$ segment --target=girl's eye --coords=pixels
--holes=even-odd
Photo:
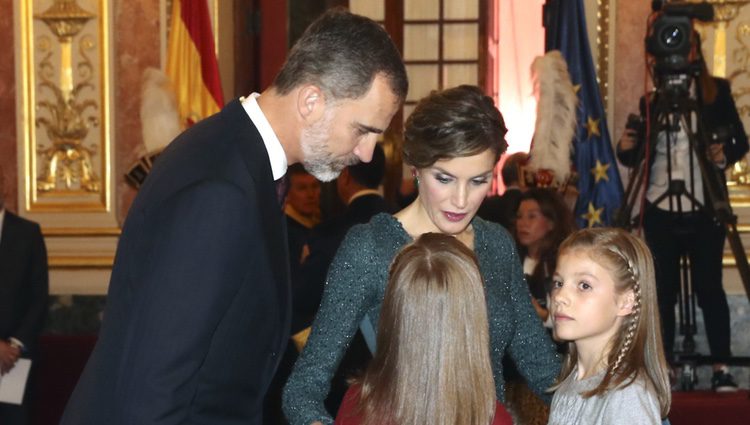
[[[472,180],[472,184],[476,186],[480,186],[485,184],[489,182],[488,181],[486,178],[482,178],[480,179],[476,179]]]
[[[558,289],[562,287],[563,285],[561,281],[559,280],[553,280],[552,285],[552,289]]]
[[[580,289],[586,291],[590,289],[591,289],[591,285],[584,281],[583,281],[578,284],[579,288]]]

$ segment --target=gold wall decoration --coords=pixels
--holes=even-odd
[[[40,223],[47,247],[50,265],[50,292],[57,294],[80,293],[105,293],[120,231],[115,205],[113,100],[111,93],[114,86],[111,70],[113,62],[111,9],[115,0],[13,0],[17,107],[18,210],[21,215]]]
[[[17,2],[20,12],[20,51],[22,98],[20,106],[24,120],[21,132],[25,167],[23,204],[28,212],[52,212],[93,211],[112,212],[112,156],[111,141],[109,0],[35,0]]]

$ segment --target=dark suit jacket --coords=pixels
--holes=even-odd
[[[512,233],[519,204],[522,193],[520,189],[514,188],[507,190],[502,196],[490,196],[485,199],[476,213],[479,217],[489,221],[495,222],[500,224]]]
[[[48,309],[48,269],[46,248],[39,225],[6,211],[0,238],[0,339],[6,340],[12,336],[21,341],[25,347],[24,357],[32,357],[35,353],[39,336],[42,330]]]
[[[289,337],[289,296],[288,256],[283,212],[279,207],[268,156],[260,135],[237,99],[219,113],[200,122],[181,135],[161,154],[130,210],[118,246],[99,340],[68,405],[61,424],[260,424],[262,416],[262,400]]]

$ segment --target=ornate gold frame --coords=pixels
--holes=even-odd
[[[19,192],[19,204],[26,213],[56,213],[89,212],[113,213],[111,75],[110,4],[109,0],[82,0],[87,15],[81,26],[80,12],[71,11],[76,2],[71,0],[18,1],[19,45],[17,51],[18,65],[19,160],[23,173],[23,186]],[[94,157],[95,164],[88,158],[89,171],[98,180],[88,185],[79,177],[80,187],[63,187],[50,183],[44,186],[44,162],[50,160],[42,155],[43,151],[51,152],[58,140],[71,141],[70,135],[77,138],[76,143],[61,143],[60,157],[68,156],[81,161],[82,156]],[[75,24],[83,27],[81,33],[65,34]],[[57,7],[56,15],[51,18],[49,12],[53,7]],[[65,73],[72,87],[65,87]],[[58,87],[53,80],[59,76],[61,82]],[[71,51],[74,47],[78,49],[75,58]],[[54,61],[59,58],[60,66],[56,68]],[[57,19],[52,25],[48,19]],[[51,180],[58,177],[52,173]]]

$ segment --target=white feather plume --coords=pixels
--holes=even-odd
[[[153,152],[161,150],[165,147],[182,131],[174,93],[169,79],[163,71],[155,68],[147,68],[143,74],[140,115],[142,126],[143,141],[147,152]]]
[[[553,172],[554,184],[560,185],[564,183],[571,171],[571,149],[577,123],[576,113],[577,109],[577,96],[569,75],[567,64],[561,53],[554,49],[535,59],[532,64],[532,76],[537,97],[537,113],[533,140],[529,154],[530,156],[529,168],[533,170],[547,169]]]

